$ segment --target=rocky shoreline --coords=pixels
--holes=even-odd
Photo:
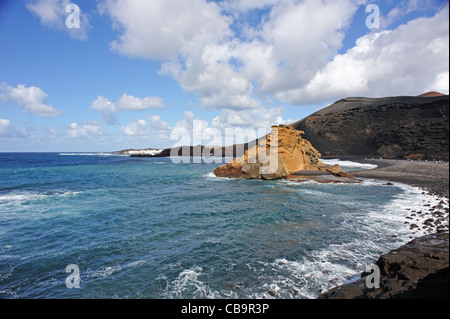
[[[351,172],[358,178],[367,178],[387,181],[388,185],[393,182],[408,184],[423,189],[423,192],[441,198],[439,204],[432,206],[425,202],[423,207],[407,208],[411,212],[404,224],[410,224],[410,230],[423,229],[428,235],[417,238],[398,248],[380,256],[375,263],[380,268],[380,288],[367,288],[366,283],[368,273],[362,273],[361,278],[356,281],[336,287],[320,295],[318,299],[438,299],[449,298],[449,164],[445,162],[396,160],[348,158],[353,161],[379,165],[375,169],[356,171]]]
[[[415,239],[399,248],[381,256],[375,263],[379,268],[380,277],[379,288],[368,288],[366,284],[366,276],[354,282],[336,287],[327,292],[320,295],[318,299],[445,299],[449,298],[449,233],[440,233],[428,235]]]

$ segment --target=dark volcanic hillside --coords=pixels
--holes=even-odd
[[[413,97],[406,96],[379,98],[348,98],[340,100],[329,106],[303,119],[292,124],[296,129],[305,131],[305,137],[325,156],[376,156],[376,157],[441,159],[448,160],[449,156],[449,96],[433,94]]]

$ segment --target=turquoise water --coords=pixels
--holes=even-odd
[[[377,181],[367,180],[360,184],[325,184],[306,182],[244,180],[217,178],[212,173],[217,164],[174,163],[168,158],[135,158],[97,154],[19,153],[0,153],[0,298],[315,298],[322,291],[353,278],[375,261],[378,255],[404,243],[420,233],[413,234],[405,223],[406,207],[419,206],[435,199],[421,193],[419,189],[399,184],[388,187]],[[80,289],[66,287],[66,267],[69,263],[79,266]]]

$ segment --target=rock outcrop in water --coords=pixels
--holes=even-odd
[[[304,132],[295,129],[289,125],[272,126],[271,133],[266,136],[265,139],[256,141],[254,146],[247,149],[243,156],[236,158],[231,162],[214,169],[215,176],[222,177],[253,179],[265,179],[269,180],[286,178],[291,174],[300,171],[320,170],[328,172],[336,176],[352,177],[353,175],[343,172],[338,164],[332,167],[324,165],[320,160],[321,155],[312,145],[309,141],[303,138]]]
[[[295,128],[305,132],[305,137],[325,156],[371,156],[389,158],[440,159],[449,160],[449,96],[440,94],[436,92],[431,92],[418,96],[405,96],[378,98],[353,97],[342,99],[327,107],[291,125]]]

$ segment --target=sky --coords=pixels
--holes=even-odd
[[[228,145],[232,142],[242,142],[254,135],[258,137],[269,132],[272,125],[292,123],[342,98],[353,96],[378,97],[421,94],[432,90],[449,94],[449,2],[440,0],[297,0],[73,0],[0,0],[0,152],[105,152],[133,148],[166,148],[179,145]]]

